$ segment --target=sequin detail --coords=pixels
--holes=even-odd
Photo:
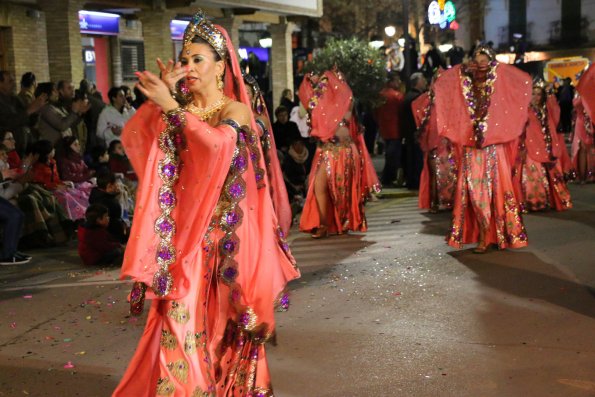
[[[166,330],[162,330],[162,336],[161,334],[160,344],[163,348],[171,350],[175,350],[177,348],[178,344],[176,337],[173,334]]]
[[[165,156],[158,163],[158,174],[162,182],[157,198],[162,214],[156,219],[154,229],[160,240],[156,254],[156,260],[159,266],[159,270],[153,276],[152,288],[157,296],[163,297],[169,294],[173,286],[173,279],[168,267],[175,262],[175,248],[172,241],[176,231],[176,226],[171,214],[175,207],[177,201],[174,189],[175,185],[179,178],[181,165],[178,151],[184,147],[184,140],[182,132],[186,124],[185,113],[180,107],[163,115],[163,120],[167,123],[166,127],[159,137],[159,147]]]
[[[260,141],[256,133],[252,130],[247,127],[241,127],[246,137],[246,142],[250,155],[250,159],[254,170],[257,187],[259,189],[266,187],[265,177],[265,173],[264,169],[260,167],[261,153]]]
[[[495,84],[497,76],[498,61],[491,61],[487,73],[487,77],[484,85],[477,90],[472,80],[471,73],[465,68],[460,68],[461,77],[462,91],[473,126],[475,147],[479,148],[483,147],[488,128],[487,120],[489,116],[488,111],[491,101],[491,97],[495,90]]]
[[[171,396],[174,394],[175,390],[175,385],[167,377],[165,378],[159,378],[157,382],[157,387],[156,392],[157,396]]]
[[[185,360],[181,359],[174,362],[168,363],[167,366],[168,369],[174,377],[182,383],[186,383],[188,378],[188,374],[189,368],[188,364]]]
[[[186,324],[190,319],[190,314],[189,312],[183,303],[179,303],[174,301],[171,308],[167,313],[168,317],[172,318],[172,319],[180,324]]]
[[[187,332],[184,344],[184,350],[186,354],[190,355],[196,352],[196,340],[197,336],[195,336],[192,332],[188,331]]]

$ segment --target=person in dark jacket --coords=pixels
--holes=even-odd
[[[302,209],[304,200],[306,195],[306,179],[308,174],[307,167],[307,161],[309,157],[309,152],[302,138],[297,138],[292,141],[287,154],[284,158],[282,166],[283,173],[286,187],[293,214],[299,213]]]
[[[122,218],[122,207],[119,202],[118,197],[120,191],[116,181],[116,176],[112,173],[102,174],[97,176],[97,186],[91,192],[89,199],[89,204],[100,204],[108,208],[109,214],[109,223],[107,227],[108,232],[118,241],[125,243],[128,239],[128,227]]]
[[[403,112],[401,120],[401,132],[405,142],[405,173],[406,185],[408,189],[415,190],[419,188],[419,182],[421,173],[423,166],[423,153],[415,138],[416,125],[411,105],[413,101],[427,89],[427,81],[422,73],[414,73],[410,79],[410,88],[404,97],[403,106]]]
[[[295,139],[301,137],[297,124],[289,120],[289,113],[286,107],[280,105],[275,111],[275,116],[277,120],[272,126],[275,142],[278,149],[285,154],[289,149],[290,143]]]
[[[108,227],[110,220],[107,207],[99,204],[93,204],[88,207],[85,214],[85,223],[78,228],[78,252],[83,262],[87,266],[110,265],[121,265],[123,257],[123,247],[108,231]]]

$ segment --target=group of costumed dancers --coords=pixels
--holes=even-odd
[[[518,68],[497,62],[492,48],[480,46],[475,50],[472,61],[437,73],[428,91],[414,101],[412,107],[418,128],[418,141],[424,153],[424,167],[422,173],[418,206],[434,212],[439,208],[452,209],[452,224],[447,236],[448,245],[461,249],[464,244],[478,243],[474,253],[484,253],[494,244],[500,249],[525,247],[528,240],[522,217],[523,213],[550,209],[562,211],[572,208],[572,202],[566,182],[577,177],[581,184],[594,180],[595,152],[593,133],[592,112],[595,108],[595,67],[589,68],[580,79],[575,100],[576,120],[570,157],[563,136],[557,132],[560,110],[554,95],[549,94],[545,83],[539,79],[534,80]]]
[[[275,339],[275,311],[285,311],[290,307],[286,284],[300,275],[286,238],[293,221],[270,123],[259,86],[251,77],[243,75],[227,32],[198,12],[185,30],[179,61],[159,62],[160,76],[147,71],[137,73],[139,90],[149,99],[123,129],[122,141],[139,179],[135,217],[122,268],[122,277],[135,280],[130,297],[131,313],[140,314],[145,298],[152,300],[145,330],[114,396],[188,396],[197,397],[230,396],[269,397],[273,395],[264,344]],[[427,161],[420,203],[424,208],[436,203],[453,208],[453,224],[447,240],[453,246],[479,241],[478,249],[495,242],[501,248],[526,246],[527,238],[521,216],[523,209],[568,208],[572,205],[563,178],[563,144],[556,133],[557,111],[540,86],[531,91],[530,77],[512,66],[498,64],[488,49],[478,49],[474,63],[445,71],[435,80],[429,93],[416,102],[421,141]],[[309,180],[308,192],[299,228],[317,238],[354,231],[367,231],[364,204],[380,186],[355,115],[353,94],[345,77],[336,69],[306,76],[299,90],[300,103],[307,111],[310,134],[318,143]],[[593,129],[589,119],[595,106],[583,95],[581,121],[585,128],[575,134],[577,151],[572,154],[579,170],[593,167]]]

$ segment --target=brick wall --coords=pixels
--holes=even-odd
[[[140,18],[142,22],[142,30],[144,39],[145,65],[146,69],[156,73],[160,72],[159,71],[155,62],[157,56],[166,62],[169,58],[174,58],[173,50],[174,46],[171,39],[170,22],[175,17],[176,13],[172,11],[161,10],[159,11],[148,11],[140,14]]]
[[[50,76],[47,59],[48,59],[46,28],[45,19],[45,13],[39,12],[39,18],[27,16],[27,8],[22,6],[14,5],[0,4],[0,27],[10,27],[7,43],[8,66],[10,71],[14,73],[18,82],[23,73],[30,71],[36,74],[37,80],[40,82],[49,80]]]
[[[53,0],[40,0],[39,2],[43,10],[47,11],[46,23],[47,35],[47,46],[50,75],[52,81],[65,80],[70,80],[76,82],[80,81],[84,75],[82,55],[82,47],[78,16],[78,12],[82,7],[82,3],[76,0],[67,0],[58,2]]]
[[[272,37],[271,58],[272,81],[273,101],[273,107],[276,108],[280,103],[282,91],[288,88],[293,90],[293,75],[292,48],[291,33],[294,25],[290,22],[288,23],[272,24],[269,28]]]

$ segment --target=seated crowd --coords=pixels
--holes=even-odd
[[[2,236],[0,265],[15,265],[29,262],[32,258],[18,250],[64,245],[77,238],[79,254],[85,265],[120,265],[132,218],[137,178],[127,158],[119,138],[124,124],[135,112],[133,105],[139,106],[144,101],[140,94],[133,100],[129,87],[114,87],[107,92],[110,103],[106,105],[92,83],[83,79],[77,91],[70,81],[37,84],[33,73],[25,73],[21,80],[21,91],[16,95],[15,78],[9,73],[0,71],[0,232]]]

